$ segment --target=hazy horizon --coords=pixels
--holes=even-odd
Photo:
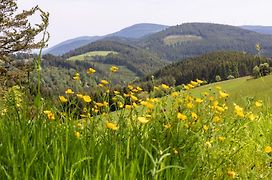
[[[140,0],[136,1],[128,0],[79,0],[75,1],[69,0],[60,0],[56,1],[50,0],[38,0],[34,1],[28,0],[18,0],[19,9],[28,9],[38,4],[43,10],[50,12],[50,21],[49,30],[51,37],[49,43],[49,48],[63,41],[81,36],[97,36],[104,35],[115,32],[132,25],[140,23],[150,23],[166,25],[174,25],[191,22],[203,22],[225,24],[238,26],[243,25],[253,25],[272,26],[272,19],[268,17],[272,3],[272,2],[265,0],[258,2],[253,0],[243,1],[239,1],[231,0],[227,1],[209,0],[204,1],[202,0],[185,1],[173,0],[166,1],[160,0]]]

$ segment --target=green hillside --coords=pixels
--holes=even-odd
[[[126,66],[130,70],[135,73],[139,76],[143,76],[147,74],[155,71],[169,63],[160,59],[157,55],[139,47],[127,44],[114,41],[99,41],[94,43],[87,45],[69,52],[63,55],[64,58],[68,59],[75,56],[81,55],[87,53],[91,51],[112,51],[117,53],[110,53],[106,56],[96,56],[94,60],[95,61],[105,64],[113,64],[117,66]]]
[[[192,95],[196,95],[197,96],[201,95],[201,93],[206,92],[211,92],[212,89],[216,89],[216,86],[220,86],[223,90],[230,94],[229,98],[228,99],[228,104],[235,102],[239,104],[247,105],[251,102],[255,100],[255,101],[259,99],[263,100],[268,106],[272,106],[272,96],[269,95],[272,94],[272,75],[268,75],[270,76],[267,76],[256,79],[253,78],[248,76],[231,80],[224,81],[216,83],[214,83],[199,87],[195,89],[191,90]]]
[[[93,58],[94,57],[99,56],[104,57],[110,54],[118,54],[117,52],[113,51],[90,51],[92,52],[88,52],[77,56],[73,56],[67,59],[70,60],[92,60]]]
[[[252,54],[256,54],[255,45],[259,42],[263,48],[261,54],[271,56],[272,54],[272,35],[266,35],[243,29],[233,26],[217,24],[205,23],[186,23],[184,24],[170,27],[160,32],[151,35],[141,40],[138,44],[142,47],[146,48],[153,52],[157,53],[161,57],[171,61],[175,61],[216,51],[244,51]]]
[[[177,85],[184,84],[189,82],[193,79],[203,79],[209,82],[216,82],[216,76],[220,76],[221,80],[224,80],[232,78],[236,78],[251,75],[255,66],[266,62],[270,64],[270,68],[272,65],[272,60],[268,58],[256,56],[240,52],[213,52],[197,57],[191,58],[175,63],[169,65],[152,74],[152,75],[147,76],[141,80],[142,83],[147,85],[153,83],[152,77],[154,77],[155,81],[162,82],[169,84]]]

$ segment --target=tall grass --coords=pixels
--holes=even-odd
[[[239,104],[233,105],[225,105],[229,98],[228,92],[222,94],[223,90],[213,88],[209,93],[197,94],[197,98],[193,96],[187,91],[173,92],[170,96],[159,99],[153,98],[142,100],[135,98],[140,96],[136,91],[137,87],[130,87],[130,91],[127,95],[131,100],[131,105],[123,106],[119,104],[120,110],[112,113],[102,110],[109,105],[96,107],[98,111],[108,112],[97,115],[88,115],[96,109],[89,109],[90,104],[81,97],[77,97],[75,93],[66,94],[67,102],[51,105],[45,101],[41,102],[41,111],[46,111],[37,115],[32,113],[32,106],[22,90],[17,87],[13,87],[6,94],[0,105],[0,179],[223,179],[230,178],[253,179],[270,179],[272,175],[271,167],[272,143],[271,138],[272,134],[271,109],[263,102],[254,100],[251,105],[242,108]],[[74,98],[78,98],[86,109],[79,114],[73,108],[78,105],[76,101],[68,101]],[[168,86],[160,86],[161,91],[172,91]],[[93,105],[99,103],[92,101]]]

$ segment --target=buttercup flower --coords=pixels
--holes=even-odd
[[[106,126],[107,128],[115,131],[119,129],[118,125],[116,123],[106,122]]]
[[[68,102],[68,98],[67,100],[64,96],[59,96],[60,101],[64,103]]]

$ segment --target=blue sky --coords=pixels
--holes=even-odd
[[[80,36],[84,36],[103,35],[117,31],[125,27],[138,23],[153,23],[169,25],[175,25],[187,22],[208,22],[235,25],[261,25],[272,26],[271,10],[272,4],[272,0],[186,0],[17,0],[20,9],[26,9],[38,5],[46,11],[50,12],[50,24],[49,31],[51,35],[49,46],[52,46],[62,41]]]

